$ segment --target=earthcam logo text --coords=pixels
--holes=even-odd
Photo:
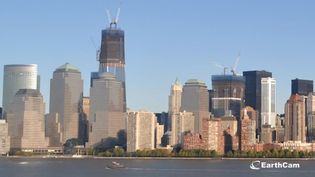
[[[250,168],[253,170],[270,169],[298,169],[300,168],[300,164],[298,163],[279,162],[268,162],[260,161],[256,160],[258,161],[254,161],[250,164]]]

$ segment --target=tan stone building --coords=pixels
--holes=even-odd
[[[271,125],[265,124],[266,125],[262,125],[261,130],[261,143],[265,144],[269,144],[273,143],[272,133],[273,133],[274,128],[271,128]]]
[[[256,143],[256,112],[253,108],[249,107],[244,107],[241,112],[240,127],[240,150],[243,151],[248,151],[252,145]]]
[[[306,137],[305,116],[305,104],[304,99],[302,96],[295,94],[297,95],[292,95],[285,105],[285,136],[284,141],[297,141],[306,142]]]
[[[184,111],[185,112],[179,112],[175,114],[173,114],[172,119],[173,124],[172,125],[172,134],[171,143],[169,143],[173,146],[177,146],[177,145],[181,146],[183,142],[183,137],[186,132],[195,133],[195,117],[192,112],[188,112]]]
[[[122,86],[122,82],[118,81],[113,74],[104,72],[106,73],[99,74],[99,78],[92,79],[92,86],[90,89],[90,104],[89,127],[89,141],[87,145],[88,147],[99,148],[111,148],[115,143],[113,140],[118,138],[118,134],[126,130],[126,112],[124,112],[124,91]]]
[[[50,104],[49,111],[50,115],[47,116],[47,121],[51,123],[45,125],[52,126],[47,128],[51,131],[47,131],[48,136],[51,137],[50,146],[62,146],[68,139],[79,138],[79,128],[80,106],[82,105],[83,89],[83,81],[81,78],[81,72],[71,64],[67,63],[54,70],[53,77],[50,82]],[[56,137],[58,135],[61,137]]]
[[[223,117],[219,118],[212,118],[203,120],[203,130],[202,134],[196,133],[186,133],[184,137],[183,148],[186,149],[197,149],[214,150],[218,152],[218,154],[222,154],[226,153],[230,151],[237,150],[239,149],[239,138],[237,130],[238,126],[237,121],[235,117]]]
[[[127,151],[130,152],[134,152],[138,150],[150,149],[154,149],[155,147],[155,131],[157,123],[157,119],[154,113],[150,112],[146,112],[140,111],[142,112],[128,112],[127,123]]]
[[[212,150],[219,151],[219,148],[220,144],[219,144],[221,136],[220,127],[221,127],[221,123],[220,119],[216,119],[214,118],[212,119],[204,119],[203,122],[203,131],[202,135],[206,144],[206,149],[208,150]]]
[[[43,101],[43,97],[38,90],[30,89],[20,89],[16,94],[12,103],[10,104],[9,109],[7,116],[8,124],[8,129],[9,135],[11,139],[11,150],[32,150],[34,151],[39,149],[48,148],[49,138],[45,136],[45,124],[44,115],[45,105]]]
[[[195,117],[195,132],[198,133],[202,133],[202,120],[205,118],[209,118],[209,93],[206,84],[202,81],[194,79],[191,79],[187,81],[183,87],[182,97],[181,104],[181,112],[185,111],[189,112],[193,112],[193,113]]]
[[[8,125],[6,121],[0,119],[0,155],[3,155],[9,153],[10,149],[10,137],[8,135]]]
[[[169,103],[168,120],[168,130],[172,130],[172,122],[176,116],[176,114],[180,112],[181,104],[182,90],[182,86],[179,81],[180,80],[176,79],[175,83],[172,84],[169,97]]]
[[[162,140],[164,133],[164,125],[160,125],[159,123],[156,123],[155,134],[155,147],[158,148],[162,147]]]

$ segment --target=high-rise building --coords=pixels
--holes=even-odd
[[[118,81],[122,82],[123,92],[124,93],[123,98],[123,110],[126,111],[126,101],[125,74],[125,59],[124,38],[124,31],[118,28],[117,26],[117,22],[113,21],[107,29],[103,30],[102,31],[101,47],[100,51],[99,60],[99,73],[107,72],[111,73],[115,76]]]
[[[235,116],[239,121],[240,115],[240,111],[242,108],[244,104],[245,79],[243,76],[235,75],[213,75],[212,78],[212,87],[214,94],[212,100],[212,113],[213,113],[215,117],[230,116]]]
[[[58,114],[58,119],[56,120],[60,126],[60,130],[59,131],[61,136],[57,142],[51,141],[50,146],[59,146],[64,144],[67,140],[71,139],[75,139],[79,138],[79,120],[82,102],[83,92],[83,81],[81,78],[81,72],[71,64],[67,63],[54,70],[53,77],[50,81],[50,104],[49,106],[50,110],[50,114]],[[50,136],[55,136],[58,132],[51,132]],[[53,116],[48,116],[48,118],[56,118]]]
[[[37,65],[35,64],[18,64],[16,65],[4,65],[3,88],[3,112],[4,112],[3,116],[5,116],[5,112],[7,112],[8,107],[11,102],[12,102],[15,95],[20,89],[37,89],[38,85],[38,76]]]
[[[93,83],[90,89],[90,99],[89,132],[89,139],[88,146],[96,148],[105,148],[112,147],[115,143],[114,139],[118,139],[118,134],[126,130],[126,114],[123,107],[124,103],[123,100],[124,92],[122,83],[111,73],[106,72],[99,75],[99,79],[93,79]]]
[[[273,129],[272,130],[271,125],[267,124],[263,124],[265,125],[262,125],[261,130],[261,136],[260,138],[262,143],[269,144],[271,144],[273,141],[272,135]]]
[[[10,150],[10,138],[8,134],[8,125],[6,121],[4,120],[0,120],[0,155],[8,154]]]
[[[87,143],[88,141],[88,136],[89,118],[90,101],[89,97],[83,97],[82,102],[82,108],[79,123],[79,139],[82,139],[84,143]]]
[[[155,135],[156,121],[156,117],[154,113],[148,112],[128,112],[127,121],[127,151],[130,152],[134,152],[138,150],[149,149],[154,149],[155,147]]]
[[[242,109],[241,114],[240,125],[241,123],[240,130],[240,150],[242,151],[246,151],[250,150],[250,147],[256,143],[256,111],[252,108],[248,106],[246,106],[246,107]]]
[[[206,84],[202,81],[194,79],[192,79],[187,81],[183,87],[182,97],[181,104],[181,112],[185,111],[189,112],[193,112],[193,113],[195,117],[195,132],[197,133],[201,133],[202,131],[202,119],[210,117],[209,116],[208,108],[209,103],[208,98],[209,100],[208,90]]]
[[[172,119],[173,124],[172,125],[172,139],[170,144],[173,146],[178,146],[182,145],[183,141],[184,134],[188,132],[194,133],[195,131],[195,125],[194,127],[195,122],[195,118],[192,112],[188,112],[184,111],[185,112],[179,112],[175,114],[172,116],[173,120]]]
[[[313,92],[313,80],[305,80],[299,79],[295,78],[297,79],[291,80],[291,95],[297,94],[301,95],[306,96],[311,92]]]
[[[276,121],[275,123],[276,117],[276,80],[273,78],[267,77],[269,78],[262,78],[261,81],[261,125],[259,126],[266,125],[271,125],[271,128],[274,128],[276,125]]]
[[[164,125],[162,125],[158,123],[156,123],[155,134],[155,147],[157,148],[162,147],[162,139],[164,135]]]
[[[45,137],[45,119],[44,121],[45,106],[42,95],[38,90],[30,89],[20,89],[16,94],[13,100],[10,105],[7,113],[8,129],[9,135],[11,139],[10,144],[12,151],[19,150],[25,151],[34,150],[39,150],[48,147],[49,139],[48,137]]]
[[[172,130],[172,119],[179,111],[180,113],[181,103],[182,87],[178,79],[177,78],[174,84],[172,84],[170,94],[169,99],[168,120],[168,130]]]
[[[221,119],[211,118],[209,119],[203,119],[203,131],[202,136],[204,140],[206,149],[209,150],[214,150],[218,152],[220,148],[218,148],[222,145],[218,143],[220,143],[220,139],[222,134],[220,133],[221,123]]]
[[[246,80],[245,83],[245,105],[248,106],[252,107],[253,109],[257,111],[257,123],[256,127],[257,129],[257,133],[260,134],[261,128],[261,115],[260,117],[261,111],[261,97],[262,99],[261,90],[261,79],[263,78],[272,77],[272,73],[267,71],[261,70],[263,71],[259,71],[255,70],[257,71],[247,71],[243,72],[243,76],[244,76]]]
[[[315,139],[315,94],[314,92],[310,92],[307,99],[307,135],[310,142],[314,141]]]
[[[304,142],[306,141],[306,137],[305,116],[305,103],[304,98],[297,94],[295,94],[290,97],[285,106],[285,136],[284,141],[299,141]]]

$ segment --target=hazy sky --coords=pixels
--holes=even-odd
[[[223,73],[221,69],[214,66],[214,62],[231,67],[240,51],[241,57],[238,69],[240,73],[245,70],[267,70],[272,72],[277,81],[277,113],[283,113],[284,104],[290,95],[290,87],[291,79],[298,78],[315,80],[315,66],[315,1],[311,0],[166,0],[123,0],[121,4],[116,0],[12,0],[8,1],[0,1],[0,59],[1,63],[0,82],[0,106],[2,102],[3,64],[23,64],[34,63],[39,65],[39,72],[41,76],[41,91],[44,95],[46,103],[49,104],[49,82],[55,69],[66,62],[70,62],[81,70],[84,81],[84,95],[89,96],[90,72],[98,70],[95,48],[92,41],[99,47],[101,38],[101,30],[108,26],[106,12],[108,8],[115,15],[117,7],[121,6],[121,12],[119,26],[125,30],[127,104],[133,110],[144,109],[157,112],[167,111],[170,86],[178,76],[182,84],[189,79],[196,78],[204,81],[211,89],[211,75]]]

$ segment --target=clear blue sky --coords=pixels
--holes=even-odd
[[[315,80],[315,10],[315,1],[311,0],[185,0],[123,0],[119,26],[125,31],[127,95],[128,107],[134,110],[141,109],[158,112],[167,111],[170,86],[177,76],[183,84],[187,80],[193,78],[204,80],[211,89],[211,75],[222,73],[221,69],[215,67],[212,63],[217,62],[223,65],[232,66],[239,51],[241,55],[238,71],[264,69],[272,72],[277,81],[277,113],[283,113],[284,104],[290,95],[290,85],[291,79],[298,78]],[[41,76],[41,91],[44,95],[47,105],[49,101],[49,81],[55,68],[67,62],[69,62],[81,69],[84,82],[84,95],[89,95],[89,82],[90,72],[98,70],[98,64],[95,58],[95,49],[91,41],[92,37],[98,47],[100,44],[101,30],[108,26],[106,9],[110,9],[114,14],[119,4],[119,0],[55,0],[51,1],[35,0],[12,0],[0,2],[0,54],[1,68],[0,77],[3,77],[3,64],[34,63],[39,65],[39,72]],[[2,85],[3,79],[0,79],[0,99],[2,103]]]

